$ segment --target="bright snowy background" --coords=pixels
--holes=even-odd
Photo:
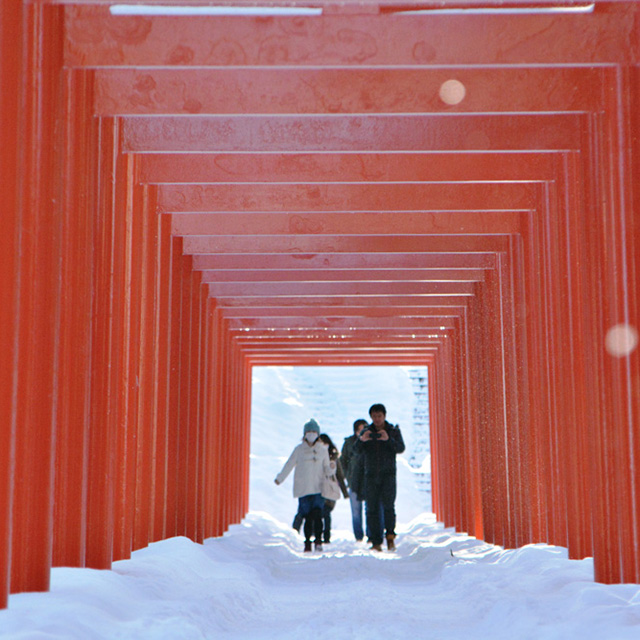
[[[640,587],[636,585],[595,585],[591,560],[569,561],[565,549],[538,544],[509,552],[443,528],[430,513],[428,441],[426,437],[425,384],[417,370],[393,368],[340,369],[259,368],[254,373],[250,514],[222,537],[197,545],[185,538],[173,538],[134,552],[132,559],[115,563],[112,571],[63,568],[53,569],[51,593],[11,595],[9,610],[0,611],[0,638],[39,640],[51,639],[136,638],[176,640],[220,638],[248,639],[435,639],[554,640],[565,639],[608,640],[640,638]],[[373,402],[385,403],[390,421],[400,424],[408,449],[399,459],[398,551],[376,553],[352,539],[348,501],[340,500],[335,508],[332,542],[323,553],[302,554],[302,538],[289,526],[297,504],[291,495],[292,476],[280,487],[272,482],[287,456],[302,436],[302,424],[314,416],[339,447],[351,431],[352,420],[365,415]]]

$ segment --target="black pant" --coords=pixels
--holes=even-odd
[[[383,510],[384,526],[386,530],[386,536],[395,535],[395,529],[396,517],[395,510],[396,488],[396,475],[385,474],[366,478],[365,492],[367,523],[372,544],[377,545],[382,543],[381,509]]]
[[[325,504],[322,513],[323,525],[323,541],[329,544],[331,536],[331,528],[332,520],[331,513],[335,506],[336,502],[333,500],[325,499]]]
[[[305,541],[310,541],[313,535],[315,538],[315,542],[319,544],[322,540],[323,521],[322,518],[322,510],[316,507],[311,509],[311,511],[305,516],[304,529]]]
[[[318,494],[312,494],[300,497],[298,507],[298,513],[294,522],[294,527],[297,522],[297,516],[304,517],[304,529],[305,541],[309,542],[314,534],[316,543],[320,543],[322,535],[322,512],[324,505],[324,500],[319,492]]]

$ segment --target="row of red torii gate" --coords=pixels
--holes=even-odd
[[[104,0],[28,0],[0,4],[0,203],[0,606],[6,606],[9,592],[48,589],[51,566],[106,567],[152,541],[183,534],[197,541],[221,534],[248,509],[251,367],[258,365],[424,365],[428,366],[434,511],[446,525],[509,548],[540,541],[568,547],[571,558],[593,557],[598,582],[640,582],[640,390],[638,294],[640,290],[640,147],[637,103],[640,96],[640,6],[635,2],[330,0],[138,2],[115,6]]]

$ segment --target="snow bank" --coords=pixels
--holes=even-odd
[[[225,638],[256,640],[296,638],[372,640],[389,638],[527,640],[637,640],[640,636],[640,586],[594,584],[592,560],[568,561],[565,549],[535,544],[516,550],[504,550],[442,527],[429,512],[429,496],[424,490],[429,451],[421,450],[426,466],[409,465],[417,432],[411,425],[413,402],[406,370],[361,372],[355,381],[342,371],[332,377],[331,370],[266,369],[258,372],[254,389],[251,473],[251,513],[219,539],[209,539],[201,546],[181,537],[158,542],[135,552],[130,560],[116,562],[111,571],[53,568],[51,592],[12,595],[9,610],[0,611],[0,640],[73,640],[102,639],[192,640]],[[289,526],[297,504],[291,495],[291,477],[280,487],[272,481],[293,447],[299,442],[305,420],[314,416],[340,447],[354,420],[379,400],[386,404],[392,421],[401,423],[409,451],[398,459],[398,536],[396,552],[374,552],[352,538],[348,501],[337,501],[331,542],[322,553],[302,553],[302,537]]]

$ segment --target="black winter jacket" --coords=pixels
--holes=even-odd
[[[405,445],[399,427],[392,425],[385,421],[384,429],[386,430],[389,436],[388,440],[382,441],[375,437],[376,431],[374,426],[370,425],[362,431],[361,436],[367,431],[371,431],[374,436],[371,440],[364,442],[359,438],[356,445],[356,450],[362,453],[364,464],[364,472],[365,478],[396,474],[396,455],[405,451]]]
[[[359,498],[363,495],[364,475],[364,466],[362,452],[356,450],[356,446],[358,439],[355,434],[345,438],[343,445],[340,459],[349,489],[357,494]]]

